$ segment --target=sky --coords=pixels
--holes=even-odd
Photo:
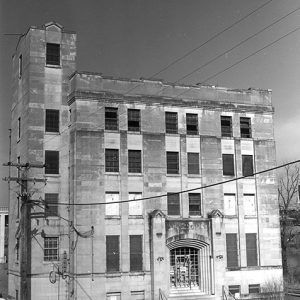
[[[245,19],[156,76],[168,82],[177,82],[189,84],[204,83],[225,87],[246,89],[252,87],[272,90],[273,105],[275,109],[275,134],[277,158],[278,163],[300,159],[300,106],[299,102],[300,92],[300,29],[290,34],[290,32],[300,27],[300,0],[150,0],[54,0],[50,1],[36,0],[0,0],[0,177],[8,176],[8,170],[1,164],[8,161],[10,116],[12,94],[11,83],[12,57],[19,37],[10,34],[22,34],[31,26],[36,26],[55,21],[64,26],[65,30],[77,31],[77,70],[97,72],[116,77],[139,78],[149,78],[175,61],[264,4],[266,5]],[[0,205],[7,205],[7,183],[0,181]],[[182,80],[181,78],[220,55],[218,59]],[[251,38],[250,37],[286,15],[282,20]],[[229,50],[248,38],[246,42],[232,50]]]

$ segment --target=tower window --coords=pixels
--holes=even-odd
[[[48,132],[59,132],[59,110],[50,109],[46,109],[45,126],[45,131]]]
[[[47,42],[46,49],[46,64],[49,65],[60,65],[60,44],[48,43]]]
[[[167,198],[167,203],[168,215],[180,215],[180,201],[179,194],[176,194],[168,193]]]
[[[167,174],[178,174],[179,172],[179,153],[177,152],[167,152]]]
[[[45,196],[45,204],[46,202],[45,211],[45,217],[53,216],[57,216],[58,214],[58,194],[56,193],[46,193]]]
[[[128,150],[128,172],[131,173],[141,173],[141,151],[139,150]]]
[[[232,176],[235,174],[234,171],[234,155],[232,154],[222,154],[223,168],[223,175],[227,175]]]
[[[105,149],[105,171],[108,172],[119,172],[119,150],[117,149]]]
[[[59,174],[59,151],[52,151],[46,150],[45,153],[45,173],[48,174]]]
[[[57,261],[58,259],[58,237],[45,237],[44,240],[44,261]]]

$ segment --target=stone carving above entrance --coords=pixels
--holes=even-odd
[[[187,239],[198,240],[208,244],[210,244],[210,223],[208,220],[202,221],[188,221],[183,220],[177,221],[172,221],[168,220],[166,223],[166,243],[167,245],[174,242],[174,241]]]

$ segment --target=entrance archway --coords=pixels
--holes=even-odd
[[[205,242],[200,240],[190,239],[182,239],[178,240],[174,240],[167,245],[170,251],[170,289],[190,288],[197,289],[206,294],[211,294],[212,281],[211,272],[212,267],[211,263],[210,246]]]

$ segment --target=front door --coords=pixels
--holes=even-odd
[[[171,250],[170,257],[170,264],[171,262],[170,271],[170,275],[171,287],[188,287],[199,286],[199,253],[198,249],[187,247],[182,247]]]

